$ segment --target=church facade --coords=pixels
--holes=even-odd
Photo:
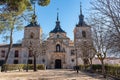
[[[81,64],[83,63],[81,57],[80,59],[81,54],[82,54],[80,50],[77,50],[78,46],[79,48],[79,43],[91,43],[92,38],[91,37],[91,27],[87,25],[84,21],[84,16],[82,13],[82,9],[80,8],[79,22],[78,23],[75,27],[73,31],[74,31],[74,41],[70,40],[70,38],[68,37],[66,32],[62,29],[60,24],[58,12],[57,14],[57,18],[56,23],[54,29],[49,32],[49,37],[43,42],[47,45],[44,46],[45,48],[41,53],[40,44],[42,40],[42,28],[35,22],[37,21],[32,21],[29,25],[25,26],[24,31],[24,37],[21,44],[13,44],[13,46],[10,52],[9,57],[7,61],[8,64],[27,64],[27,60],[29,64],[33,64],[33,57],[31,53],[31,46],[33,50],[37,50],[33,53],[36,53],[37,57],[36,61],[38,65],[39,64],[45,64],[47,68],[55,69],[62,68],[64,69],[69,68],[73,68],[77,64]],[[9,45],[0,45],[0,64],[1,66],[4,61],[7,51]],[[35,14],[33,18],[32,16],[32,19],[35,19]]]

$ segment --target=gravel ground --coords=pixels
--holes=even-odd
[[[0,75],[0,80],[112,80],[110,79],[105,79],[100,75],[91,73],[90,75],[90,73],[86,73],[80,72],[77,74],[75,71],[71,70],[65,70],[61,69],[59,70],[53,69],[55,70],[40,70],[36,72],[31,71],[27,72],[24,71],[20,72],[16,71],[8,72],[1,72]]]

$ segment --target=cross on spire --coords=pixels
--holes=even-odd
[[[59,19],[59,11],[58,13],[59,8],[57,8],[57,19],[55,27],[50,33],[55,33],[59,32],[62,33],[66,33],[61,27]]]
[[[84,21],[84,16],[82,12],[82,3],[80,1],[80,10],[79,21],[77,25],[75,26],[78,27],[83,27],[81,26],[85,27],[83,26],[88,26]]]
[[[40,27],[37,22],[36,18],[37,18],[35,11],[36,5],[35,7],[35,2],[33,5],[34,10],[33,11],[32,18],[30,24],[25,27]]]
[[[80,1],[80,13],[82,16],[82,3]]]
[[[35,13],[35,7],[36,7],[34,2],[34,7],[33,5],[34,9],[32,17],[32,24],[35,26],[37,24],[36,17],[37,17]]]
[[[59,21],[59,11],[58,13],[59,8],[57,8],[57,21]]]

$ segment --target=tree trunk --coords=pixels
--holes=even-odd
[[[92,58],[90,58],[90,65],[92,68]]]
[[[27,63],[26,68],[26,72],[28,72],[28,66],[29,62],[28,64],[29,59],[29,55],[28,53]]]
[[[13,28],[11,28],[10,35],[10,44],[9,45],[7,55],[6,53],[4,64],[6,64],[11,50],[13,43],[13,37],[12,39],[13,32]],[[7,71],[6,66],[4,71],[6,72]]]
[[[8,59],[9,54],[12,47],[13,41],[12,34],[13,36],[13,28],[11,28],[10,37],[10,45],[9,43],[8,51],[6,55],[4,64],[6,64]]]
[[[87,58],[83,60],[84,62],[84,64],[85,72],[89,63],[89,60]]]
[[[34,71],[37,71],[36,66],[36,55],[34,55]]]
[[[105,69],[104,60],[103,59],[99,60],[101,61],[102,67],[102,73],[104,77],[105,78],[106,78]]]

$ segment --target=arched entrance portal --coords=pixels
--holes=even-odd
[[[61,61],[60,59],[56,59],[55,62],[55,69],[61,69],[62,68]]]

